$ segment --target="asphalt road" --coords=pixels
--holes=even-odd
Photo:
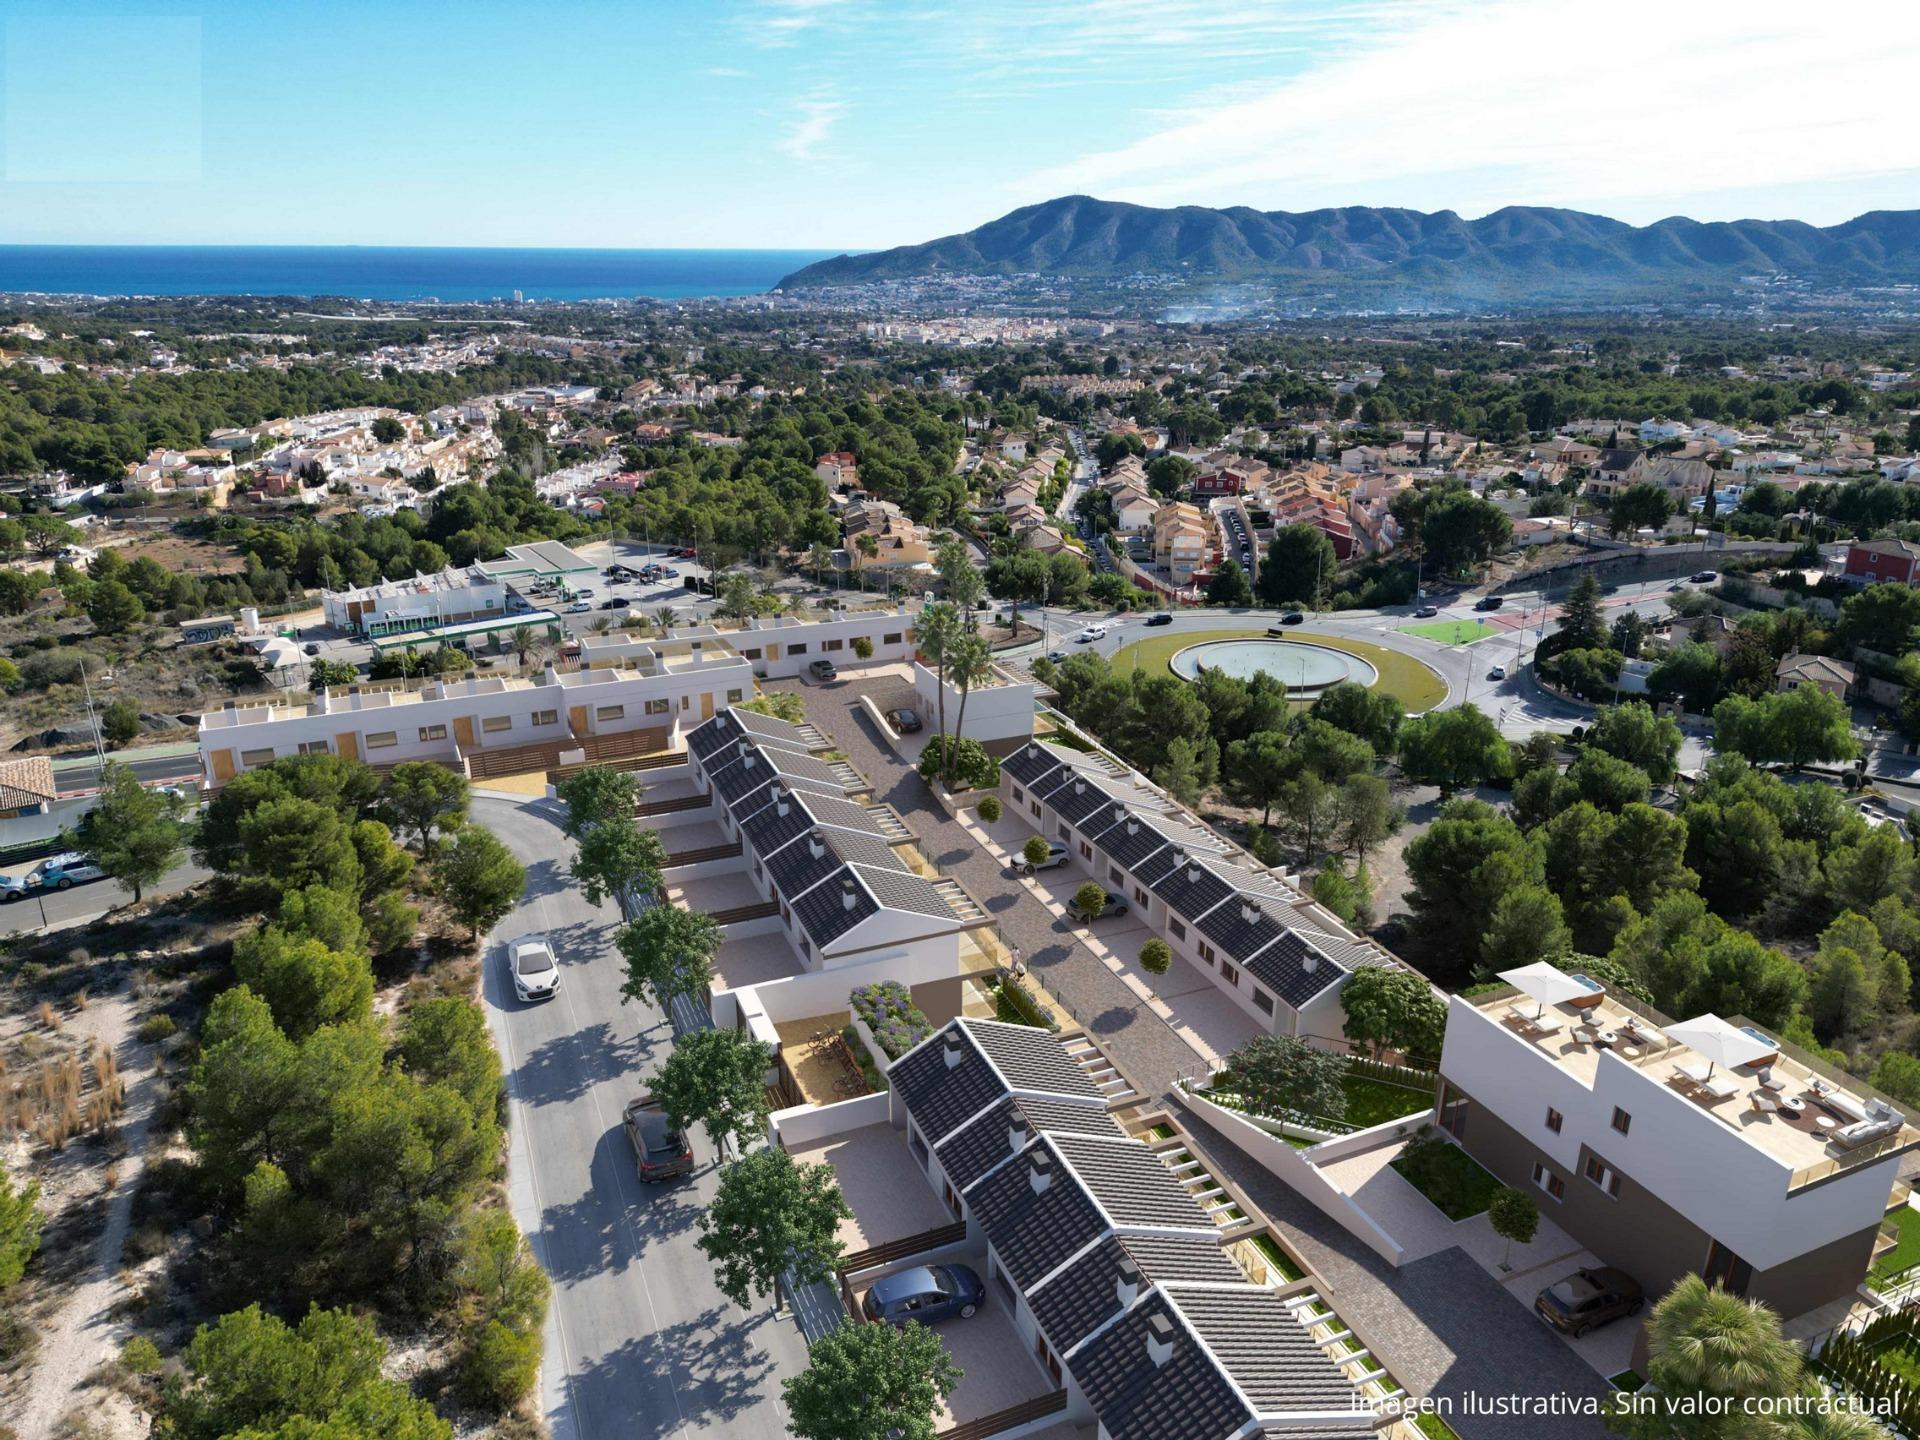
[[[125,766],[144,784],[149,786],[174,781],[198,782],[202,773],[198,751],[189,751],[185,754],[155,758],[140,758],[136,752],[123,752],[110,757],[111,761]],[[90,760],[84,763],[60,766],[55,772],[58,795],[66,796],[94,790],[99,787],[101,772],[98,762]]]
[[[623,1108],[668,1054],[672,1034],[660,1011],[619,1001],[620,964],[611,942],[620,920],[615,906],[590,906],[566,873],[571,847],[556,827],[557,811],[543,800],[522,805],[480,796],[472,812],[528,865],[528,889],[519,907],[487,937],[484,1003],[507,1071],[510,1133],[509,1182],[512,1209],[554,1285],[542,1377],[542,1404],[555,1440],[603,1440],[724,1434],[731,1440],[773,1440],[786,1434],[778,1382],[805,1368],[805,1347],[797,1326],[764,1307],[744,1314],[719,1294],[706,1257],[696,1247],[697,1221],[718,1186],[705,1136],[694,1137],[701,1169],[692,1177],[656,1186],[639,1183],[620,1121]],[[505,968],[506,942],[536,931],[550,937],[564,973],[559,997],[534,1007],[516,1001]]]
[[[115,880],[100,880],[75,886],[65,891],[50,891],[0,905],[0,932],[69,928],[90,922],[133,900],[132,892]],[[148,898],[170,895],[212,877],[210,872],[189,860],[176,867],[145,892]]]

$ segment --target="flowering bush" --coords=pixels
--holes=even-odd
[[[931,1023],[913,1002],[907,987],[896,981],[886,981],[856,988],[850,993],[849,1002],[852,1011],[868,1028],[889,1059],[896,1059],[924,1039],[932,1028]]]

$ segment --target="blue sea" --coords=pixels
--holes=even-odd
[[[198,246],[52,246],[0,245],[0,292],[124,296],[251,295],[336,296],[367,300],[467,302],[511,299],[516,289],[529,301],[649,297],[661,300],[762,294],[797,268],[839,252],[766,250],[645,250],[398,247]]]

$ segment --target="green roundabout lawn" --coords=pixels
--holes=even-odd
[[[1497,628],[1478,620],[1446,620],[1400,627],[1402,632],[1431,640],[1444,645],[1459,645],[1466,644],[1501,633]]]
[[[1377,687],[1401,700],[1410,714],[1419,714],[1440,704],[1447,696],[1447,685],[1430,667],[1410,656],[1364,641],[1304,631],[1290,632],[1285,638],[1324,646],[1358,656],[1374,666],[1380,677]],[[1140,669],[1153,673],[1166,668],[1176,652],[1198,644],[1227,639],[1266,638],[1266,628],[1253,629],[1223,629],[1150,636],[1117,651],[1110,662],[1120,674]]]

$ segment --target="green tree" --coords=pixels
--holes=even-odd
[[[1920,1104],[1920,1058],[1900,1051],[1888,1051],[1879,1058],[1871,1075],[1871,1084],[1895,1100],[1907,1105]]]
[[[358,668],[349,662],[315,658],[308,665],[308,689],[317,692],[332,688],[355,684],[359,677]]]
[[[1399,831],[1405,819],[1405,808],[1392,800],[1390,787],[1382,777],[1369,773],[1356,773],[1348,777],[1340,787],[1336,799],[1336,833],[1340,848],[1363,865],[1369,853]]]
[[[1210,783],[1212,772],[1216,767],[1208,765],[1198,744],[1185,736],[1177,736],[1167,743],[1164,759],[1153,769],[1153,777],[1167,792],[1187,805],[1196,805]]]
[[[1340,1056],[1314,1047],[1294,1036],[1260,1035],[1242,1044],[1227,1058],[1232,1084],[1254,1113],[1277,1117],[1293,1112],[1336,1120],[1344,1119],[1346,1100],[1343,1082],[1347,1067]]]
[[[611,821],[633,821],[641,790],[634,773],[601,766],[589,766],[558,782],[555,787],[556,794],[566,808],[566,818],[562,823],[563,832],[578,842],[593,825]]]
[[[146,614],[145,607],[126,585],[115,579],[94,584],[87,604],[88,616],[97,631],[104,635],[119,635],[142,623]]]
[[[1666,1396],[1706,1395],[1733,1401],[1790,1394],[1798,1388],[1803,1363],[1797,1347],[1782,1335],[1778,1316],[1762,1303],[1735,1296],[1695,1275],[1687,1275],[1654,1307],[1647,1323],[1649,1382]]]
[[[1590,747],[1583,749],[1568,770],[1567,776],[1577,800],[1585,800],[1604,812],[1617,813],[1630,805],[1648,803],[1651,789],[1646,773],[1630,763]]]
[[[1396,696],[1349,681],[1344,681],[1323,691],[1313,703],[1310,716],[1365,740],[1376,754],[1386,755],[1394,752],[1397,735],[1405,717],[1404,705]]]
[[[1737,753],[1756,763],[1783,762],[1796,771],[1813,762],[1851,760],[1857,748],[1852,736],[1850,714],[1844,701],[1812,684],[1801,684],[1790,692],[1771,694],[1757,701],[1734,695],[1720,702],[1713,712],[1716,748],[1724,753]]]
[[[1565,922],[1560,898],[1541,885],[1519,885],[1505,892],[1496,903],[1481,949],[1483,970],[1491,974],[1541,961],[1559,961],[1573,950],[1572,935]]]
[[[364,954],[331,949],[321,940],[309,935],[296,935],[270,924],[234,943],[234,970],[243,985],[266,1000],[281,1031],[296,1042],[323,1026],[364,1021],[371,1017],[374,985],[371,969]]]
[[[1836,903],[1853,911],[1870,911],[1885,898],[1910,896],[1914,885],[1915,863],[1911,848],[1888,824],[1870,831],[1859,843],[1834,849],[1825,862],[1824,872],[1829,892]]]
[[[1420,974],[1381,967],[1366,967],[1355,971],[1352,978],[1339,994],[1344,1011],[1343,1034],[1350,1041],[1377,1054],[1387,1048],[1428,1060],[1437,1060],[1443,1042],[1446,1020],[1446,1006]]]
[[[1719,696],[1721,685],[1721,669],[1718,653],[1710,646],[1696,641],[1681,645],[1669,651],[1647,675],[1648,692],[1659,698],[1679,701],[1688,712],[1703,713],[1712,708]]]
[[[255,1305],[200,1327],[182,1355],[187,1382],[170,1396],[164,1420],[169,1434],[181,1440],[222,1440],[242,1436],[381,1437],[385,1440],[451,1440],[452,1428],[426,1401],[411,1398],[403,1382],[387,1379],[380,1370],[387,1349],[375,1333],[372,1318],[316,1307],[294,1328]]]
[[[1671,718],[1657,715],[1645,701],[1632,701],[1620,705],[1602,708],[1587,734],[1587,746],[1639,767],[1657,787],[1671,784],[1677,772],[1677,762],[1683,738],[1678,726]]]
[[[1614,496],[1608,508],[1608,528],[1610,534],[1616,536],[1649,528],[1657,533],[1674,514],[1673,501],[1660,485],[1641,480]]]
[[[943,734],[944,775],[950,787],[957,783],[954,753],[964,738],[966,709],[971,690],[993,680],[993,660],[990,646],[983,636],[970,631],[954,639],[946,658],[946,679],[958,693],[960,702],[956,719],[956,735],[950,739]],[[997,784],[997,765],[994,778]]]
[[[741,571],[727,575],[721,585],[717,613],[725,617],[744,620],[756,614],[758,610],[758,599],[751,574]]]
[[[241,848],[237,874],[270,888],[276,895],[317,884],[347,891],[358,891],[362,874],[350,824],[325,804],[293,794],[261,803],[241,820],[237,829]],[[212,806],[202,820],[202,833],[215,820]]]
[[[135,903],[140,902],[147,887],[157,882],[178,864],[186,848],[184,831],[177,817],[173,799],[145,788],[129,768],[110,761],[104,769],[98,801],[84,822],[84,852],[109,875],[132,890]]]
[[[1408,720],[1401,728],[1399,741],[1402,769],[1414,781],[1439,785],[1444,799],[1463,786],[1476,785],[1505,774],[1511,763],[1506,745],[1492,721],[1476,707],[1470,704],[1433,712]]]
[[[396,765],[384,784],[381,800],[383,810],[395,827],[416,837],[424,855],[432,856],[436,834],[458,828],[466,819],[470,802],[470,784],[465,776],[433,762],[412,761]]]
[[[1234,741],[1228,748],[1225,769],[1228,787],[1234,797],[1250,807],[1260,807],[1262,825],[1270,824],[1272,808],[1285,794],[1288,786],[1300,771],[1303,761],[1286,732],[1267,729]]]
[[[17,1283],[39,1248],[44,1218],[38,1207],[40,1188],[38,1180],[30,1180],[17,1189],[6,1174],[0,1174],[0,1293]]]
[[[1544,871],[1540,848],[1509,820],[1481,801],[1463,798],[1444,805],[1432,825],[1406,847],[1405,858],[1412,885],[1407,900],[1419,923],[1416,932],[1434,953],[1458,957],[1477,955],[1501,897],[1517,886],[1543,884]]]
[[[1079,886],[1073,898],[1073,908],[1088,920],[1097,920],[1106,908],[1106,892],[1103,886],[1093,881],[1088,881]]]
[[[655,902],[618,933],[616,945],[626,962],[626,979],[622,987],[622,1001],[637,1000],[668,1010],[675,996],[698,996],[711,985],[711,961],[724,936],[720,926],[706,913]]]
[[[1213,606],[1242,608],[1252,605],[1253,589],[1245,571],[1236,559],[1228,558],[1218,568],[1206,591],[1206,604]]]
[[[396,1054],[406,1073],[425,1085],[446,1085],[458,1093],[476,1116],[492,1116],[497,1110],[501,1084],[501,1063],[487,1033],[485,1017],[478,1005],[462,996],[444,996],[417,1002],[407,1011],[399,1035]]]
[[[763,1128],[767,1112],[766,1073],[773,1060],[769,1047],[733,1030],[702,1030],[684,1037],[675,1047],[652,1086],[677,1129],[701,1123],[718,1152],[725,1155],[730,1138],[743,1143]]]
[[[1331,539],[1317,527],[1300,523],[1279,527],[1268,544],[1267,554],[1258,572],[1257,594],[1263,603],[1275,606],[1297,603],[1316,610],[1324,605],[1338,571],[1338,560]]]
[[[946,721],[945,702],[947,686],[947,667],[962,636],[963,630],[957,613],[951,605],[936,602],[922,610],[913,627],[914,642],[919,655],[935,669],[938,680],[937,703],[938,744],[943,772],[946,764],[948,730]]]
[[[806,1371],[782,1382],[790,1432],[801,1440],[933,1440],[938,1409],[963,1378],[936,1332],[921,1325],[852,1324],[840,1326],[812,1345]]]
[[[1143,943],[1140,949],[1138,958],[1143,968],[1153,975],[1165,975],[1171,969],[1172,949],[1166,941],[1154,937]]]
[[[107,743],[116,747],[127,744],[141,733],[141,718],[137,707],[130,700],[118,699],[108,705],[103,713],[101,721],[101,733]]]
[[[1495,1234],[1507,1242],[1501,1267],[1503,1271],[1510,1270],[1512,1246],[1516,1243],[1529,1244],[1536,1234],[1540,1218],[1538,1206],[1532,1195],[1523,1190],[1503,1186],[1493,1194],[1489,1201],[1487,1214],[1490,1226]]]
[[[469,925],[473,938],[509,913],[526,889],[526,871],[509,849],[489,832],[475,825],[461,828],[441,850],[434,864],[434,881],[457,918]]]
[[[703,1234],[697,1244],[715,1266],[718,1289],[738,1306],[748,1308],[753,1293],[772,1294],[786,1273],[801,1286],[829,1278],[845,1251],[837,1227],[854,1214],[838,1188],[831,1165],[795,1163],[782,1147],[768,1146],[740,1158],[723,1172],[717,1193],[700,1222]]]
[[[602,821],[587,828],[578,840],[570,871],[590,904],[598,905],[631,891],[648,893],[658,888],[666,857],[658,832],[642,828],[631,818]]]
[[[1570,650],[1609,648],[1609,631],[1600,606],[1601,590],[1597,580],[1589,570],[1576,583],[1569,592],[1555,637],[1557,649]]]
[[[1447,487],[1435,494],[1425,503],[1418,528],[1419,542],[1429,562],[1444,573],[1456,573],[1485,561],[1509,548],[1512,538],[1512,522],[1500,508],[1463,488]]]
[[[1920,591],[1904,584],[1882,583],[1870,585],[1848,598],[1842,606],[1837,636],[1845,646],[1865,648],[1896,656],[1905,654],[1914,648],[1916,628],[1920,628]]]

